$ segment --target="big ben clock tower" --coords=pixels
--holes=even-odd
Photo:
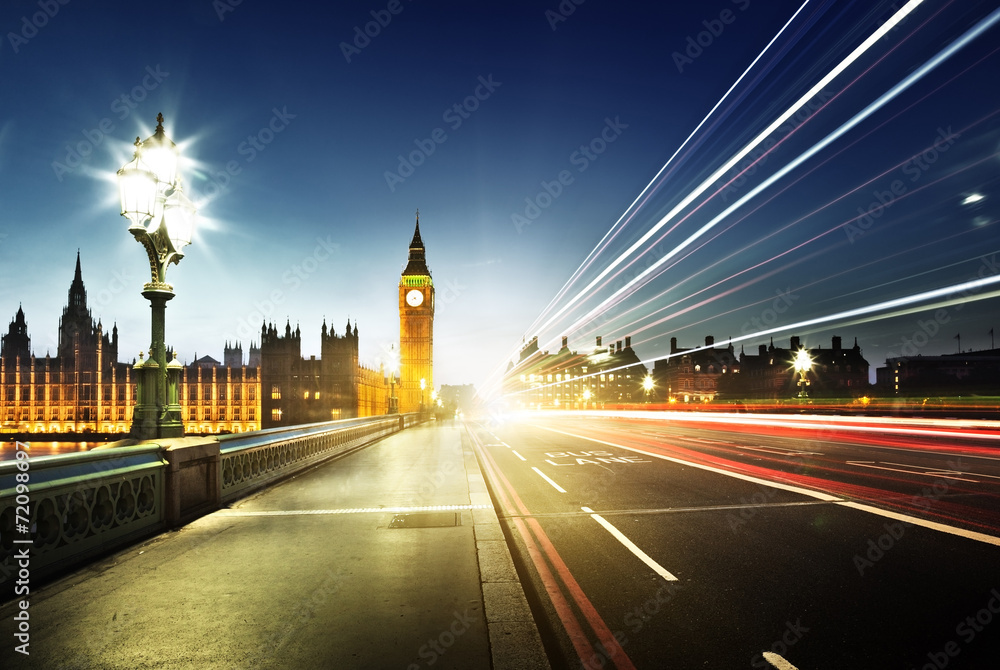
[[[399,411],[403,413],[420,411],[422,405],[429,406],[433,384],[433,338],[434,290],[431,275],[425,260],[425,249],[420,235],[418,210],[415,231],[409,246],[408,262],[402,273],[399,285],[400,343],[400,374]]]

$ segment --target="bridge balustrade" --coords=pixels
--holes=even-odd
[[[230,435],[165,439],[131,446],[113,446],[90,451],[29,459],[27,471],[18,468],[18,461],[0,461],[0,600],[21,597],[13,589],[28,574],[31,588],[52,574],[184,523],[332,457],[347,452],[421,421],[421,416],[410,414],[338,421]],[[17,474],[27,472],[28,493],[17,494]],[[22,572],[23,548],[29,548],[26,572]],[[15,542],[30,539],[30,544]]]

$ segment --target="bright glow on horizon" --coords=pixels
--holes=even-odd
[[[596,306],[589,308],[581,315],[573,318],[572,323],[564,325],[558,329],[564,334],[572,333],[591,322],[600,323],[606,328],[608,320],[605,316],[608,312],[617,309],[618,313],[612,318],[621,320],[620,302],[640,288],[657,274],[668,268],[665,264],[676,257],[681,251],[690,246],[712,228],[742,207],[754,197],[838,139],[905,91],[997,23],[1000,18],[1000,10],[993,12],[964,33],[949,42],[946,47],[924,62],[910,71],[905,77],[874,100],[811,147],[776,172],[698,229],[682,242],[665,253],[659,251],[655,260],[650,260],[639,274],[617,289],[609,296],[603,298],[596,293],[622,272],[624,268],[612,277],[608,277],[614,270],[639,249],[659,230],[686,207],[691,204],[715,182],[725,175],[793,114],[806,102],[822,90],[824,86],[848,67],[921,3],[911,1],[893,16],[891,20],[883,25],[848,56],[833,68],[805,95],[801,97],[763,131],[717,169],[710,176],[689,192],[665,215],[635,242],[611,261],[605,268],[582,289],[565,302],[538,326],[538,331],[545,331],[558,325],[559,320],[567,319],[569,310],[585,299],[596,301]],[[945,305],[953,305],[959,302],[969,302],[996,297],[998,292],[992,291],[983,295],[968,295],[994,283],[998,280],[980,275],[980,279],[952,284],[947,287],[917,292],[902,298],[874,302],[866,306],[838,311],[824,316],[808,319],[801,319],[792,324],[763,329],[755,329],[750,333],[745,332],[738,337],[730,338],[730,342],[737,342],[778,332],[814,327],[821,324],[838,325],[865,323],[884,318],[930,310]],[[581,269],[593,263],[595,257],[603,248],[608,235],[618,227],[623,218],[619,218],[602,240],[549,305],[536,323],[553,310],[556,300],[567,293],[568,286],[581,276]],[[516,359],[517,350],[514,350],[497,368],[481,391],[486,395],[499,391],[499,380],[502,376],[502,368],[513,354]],[[906,195],[915,194],[942,181],[949,175],[932,180],[924,179],[919,185],[906,191]],[[983,197],[978,194],[974,194],[965,198],[962,204],[967,205],[980,201]],[[953,299],[942,300],[948,293],[963,292],[964,298],[960,300]],[[886,169],[883,174],[889,175],[893,169],[905,169],[912,164],[904,161],[893,168]],[[559,335],[544,333],[545,345],[557,341]],[[846,224],[841,223],[830,227],[826,234],[841,228]],[[660,332],[643,341],[654,340],[663,336],[664,332]],[[917,303],[933,299],[935,303],[916,307]],[[663,296],[662,292],[653,298],[647,299],[646,304]],[[909,161],[919,160],[922,154],[915,154]],[[670,356],[663,356],[644,361],[662,360]],[[629,206],[626,215],[634,207],[639,198]],[[648,317],[647,312],[631,324]],[[615,330],[622,330],[620,323],[616,321]],[[677,300],[687,300],[691,295],[684,295]],[[673,231],[677,224],[663,235],[665,236]],[[732,278],[730,277],[715,283],[719,284]],[[974,163],[977,165],[988,159],[983,159]],[[634,336],[637,331],[631,330],[627,331]],[[852,84],[860,79],[863,75],[859,75]],[[935,141],[939,142],[948,138],[943,137]],[[637,258],[629,262],[629,265],[636,262]],[[587,332],[592,332],[597,328],[593,327]],[[666,164],[657,175],[661,175]],[[607,330],[601,334],[608,336]],[[926,19],[925,25],[932,19]],[[737,177],[731,177],[730,183]],[[816,236],[812,241],[823,236]],[[691,216],[689,212],[684,218]],[[878,316],[873,315],[884,311]],[[703,347],[692,349],[696,351]],[[854,190],[861,190],[860,186]],[[875,177],[868,181],[873,182]],[[983,119],[990,118],[992,114]],[[685,323],[682,327],[690,325]]]

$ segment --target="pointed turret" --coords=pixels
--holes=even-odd
[[[87,296],[82,277],[80,254],[79,249],[77,254],[74,277],[69,288],[67,307],[64,316],[81,317],[87,315]]]
[[[419,211],[417,211],[415,229],[414,234],[409,246],[409,251],[408,262],[403,272],[403,276],[412,275],[417,275],[430,276],[430,272],[426,264],[425,253],[425,248],[420,234],[419,223]]]
[[[25,317],[22,307],[20,305],[15,317],[16,318],[11,321],[8,332],[0,341],[0,353],[7,361],[12,362],[18,358],[27,359],[30,357],[30,338],[27,333],[27,329]]]

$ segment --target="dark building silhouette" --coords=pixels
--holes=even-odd
[[[273,324],[262,325],[260,355],[261,367],[263,427],[273,427],[385,414],[388,410],[390,386],[386,371],[370,369],[359,364],[357,323],[352,327],[348,320],[343,336],[338,334],[323,321],[321,332],[321,356],[304,359],[301,354],[301,332],[298,326],[293,331],[288,321],[282,335]]]
[[[876,384],[883,393],[900,396],[915,395],[961,395],[965,394],[1000,395],[1000,349],[985,350],[933,356],[920,356],[887,358],[885,367],[876,368]]]
[[[727,398],[756,399],[771,399],[792,397],[798,394],[798,374],[794,369],[794,361],[799,350],[804,349],[799,338],[793,335],[788,348],[775,347],[772,340],[771,345],[760,345],[756,355],[749,355],[741,350],[738,369],[734,375],[721,377],[718,390],[720,395]],[[843,348],[841,338],[834,336],[831,348],[825,349],[821,347],[806,349],[812,362],[811,368],[806,376],[809,383],[807,388],[809,397],[854,397],[866,394],[869,389],[869,364],[864,358],[856,339],[852,348]]]

